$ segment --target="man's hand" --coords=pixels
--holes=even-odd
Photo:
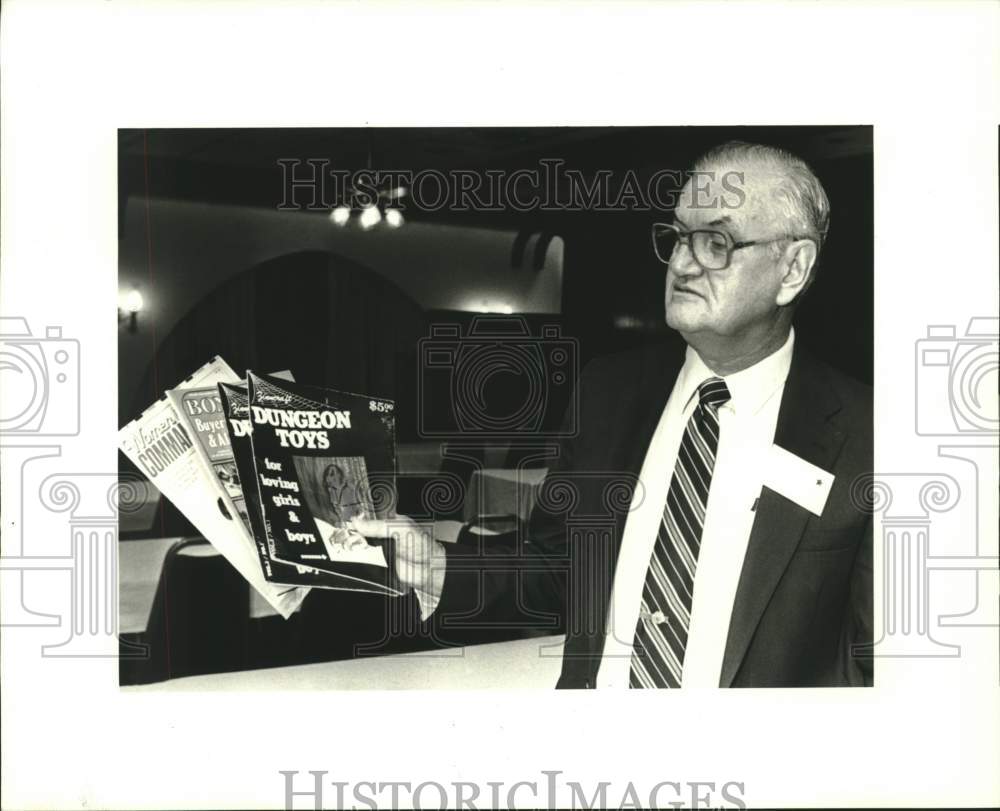
[[[347,525],[368,538],[390,538],[394,540],[396,573],[402,584],[413,588],[428,597],[435,606],[440,597],[445,575],[445,552],[441,543],[434,540],[432,532],[433,524],[419,525],[406,515],[387,520],[351,519]]]

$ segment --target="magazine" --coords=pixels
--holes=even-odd
[[[187,433],[194,441],[205,473],[215,486],[219,509],[226,514],[242,521],[250,533],[250,524],[234,459],[217,386],[170,390],[167,395]]]
[[[389,562],[392,551],[385,548],[391,541],[366,539],[350,527],[351,518],[388,518],[394,516],[395,490],[395,431],[394,402],[385,399],[292,383],[269,376],[246,373],[250,412],[250,440],[266,544],[271,559],[354,579],[364,589],[392,595],[403,593]],[[253,497],[244,483],[244,494],[248,500]]]
[[[273,542],[268,539],[264,523],[250,437],[251,427],[249,415],[249,404],[246,386],[223,383],[218,383],[218,391],[231,443],[232,452],[241,486],[248,520],[265,578],[271,582],[347,590],[372,590],[365,581],[302,565],[293,565],[274,558]]]
[[[308,589],[268,582],[263,576],[250,530],[221,496],[219,478],[208,473],[196,438],[189,433],[175,406],[176,397],[169,396],[186,390],[215,389],[219,382],[239,383],[240,379],[222,358],[216,356],[119,431],[119,448],[185,516],[195,527],[248,581],[281,616],[288,618],[304,599]]]

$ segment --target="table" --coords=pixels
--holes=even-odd
[[[460,443],[453,445],[445,441],[422,441],[396,444],[397,472],[402,475],[421,474],[433,474],[440,471],[445,458],[458,459],[467,459],[469,453],[481,457],[486,467],[498,468],[503,466],[509,451],[509,444],[492,442],[468,448]]]
[[[164,560],[169,549],[182,538],[176,537],[135,540],[120,540],[118,545],[119,593],[119,633],[138,633],[146,630]],[[254,618],[275,615],[275,611],[254,588],[250,588],[250,616]],[[183,555],[217,556],[218,552],[211,545],[197,545],[181,551]]]
[[[160,503],[160,493],[151,485],[147,485],[136,505],[129,505],[128,509],[119,508],[119,534],[124,534],[148,532],[153,526]]]
[[[396,447],[397,463],[397,469],[399,473],[404,475],[413,474],[429,474],[436,473],[441,468],[441,443],[433,442],[416,442],[414,443],[398,443]]]
[[[167,552],[181,537],[169,537],[135,540],[119,540],[119,633],[138,633],[146,630],[157,587]],[[250,618],[257,618],[277,615],[274,609],[255,589],[250,588]],[[462,526],[460,522],[451,520],[435,521],[435,538],[445,542],[455,542]],[[188,547],[180,552],[184,555],[218,556],[218,552],[211,545],[204,544]],[[487,536],[494,534],[487,530],[479,530],[480,534]]]
[[[464,518],[470,521],[480,514],[499,515],[516,515],[526,522],[536,502],[539,489],[547,472],[547,468],[522,468],[518,469],[498,468],[481,468],[473,471],[464,507]]]
[[[148,685],[123,686],[123,692],[181,691],[306,690],[363,690],[454,689],[554,688],[561,669],[563,639],[562,635],[540,637],[450,649],[247,671],[180,678]]]

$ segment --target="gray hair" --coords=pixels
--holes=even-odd
[[[830,204],[824,188],[807,163],[787,150],[776,147],[733,140],[712,148],[695,162],[693,171],[702,171],[727,163],[750,163],[772,172],[781,178],[775,193],[779,204],[790,222],[794,224],[795,232],[816,241],[818,255],[828,234],[830,218]]]

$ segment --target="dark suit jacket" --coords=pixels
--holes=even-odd
[[[872,518],[851,496],[860,478],[872,472],[872,390],[812,357],[796,343],[776,426],[775,443],[837,477],[820,518],[765,486],[759,500],[732,612],[720,680],[720,687],[871,685],[871,659],[852,655],[852,647],[872,642]],[[682,364],[683,355],[660,345],[595,360],[584,372],[576,391],[578,433],[561,441],[524,537],[504,543],[449,547],[445,582],[434,622],[446,637],[449,627],[510,622],[565,629],[566,639],[559,687],[592,687],[600,664],[615,567],[632,494],[652,436]]]

